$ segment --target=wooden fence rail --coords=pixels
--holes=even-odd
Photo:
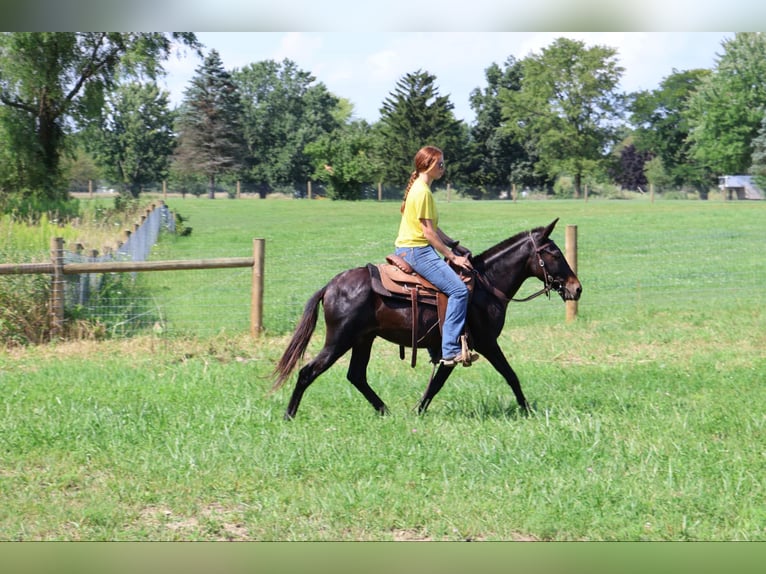
[[[0,264],[0,275],[31,274],[51,274],[51,325],[52,337],[57,337],[61,333],[64,319],[64,275],[118,272],[134,272],[192,270],[226,268],[240,268],[249,267],[253,268],[253,278],[251,292],[251,335],[258,336],[262,330],[263,285],[264,253],[265,241],[261,238],[253,238],[253,257],[186,260],[146,261],[119,261],[64,264],[63,238],[53,238],[51,242],[51,263]]]

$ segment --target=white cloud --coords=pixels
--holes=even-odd
[[[656,32],[435,32],[430,33],[338,32],[309,33],[295,32],[245,32],[198,33],[207,53],[212,47],[218,50],[227,69],[244,66],[257,61],[291,59],[303,70],[309,72],[338,96],[348,99],[354,104],[356,115],[372,122],[377,121],[380,106],[402,76],[420,69],[435,75],[441,95],[449,95],[458,118],[470,121],[474,118],[468,102],[470,91],[485,84],[484,70],[493,63],[502,65],[510,55],[520,60],[547,47],[557,38],[563,36],[584,41],[586,46],[601,45],[617,48],[619,62],[625,69],[621,88],[627,91],[654,88],[675,69],[709,68],[713,66],[721,41],[732,33]],[[169,74],[166,82],[176,104],[181,101],[183,89],[201,60],[188,52],[182,60],[174,56],[165,64]]]
[[[315,53],[319,51],[323,46],[322,36],[317,34],[309,34],[298,32],[289,32],[283,35],[275,52],[275,59],[280,61],[286,58],[295,61],[313,61]]]

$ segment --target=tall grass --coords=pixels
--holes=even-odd
[[[65,249],[73,252],[80,248],[86,252],[94,249],[100,252],[115,248],[123,230],[137,221],[143,205],[137,201],[116,209],[110,200],[98,199],[77,204],[80,214],[68,220],[57,220],[44,213],[34,219],[0,214],[0,263],[50,262],[51,239],[58,237],[64,238]],[[50,340],[50,278],[44,275],[2,275],[0,279],[0,345],[38,344]],[[63,337],[103,336],[106,326],[98,318],[90,317],[80,309],[67,309]],[[140,291],[134,288],[122,277],[115,277],[107,283],[113,287],[95,295],[94,304],[115,308],[115,293],[140,295]],[[123,309],[136,306],[122,304]]]
[[[511,308],[500,340],[535,411],[521,417],[509,388],[485,361],[455,372],[422,418],[413,411],[431,370],[424,360],[413,370],[392,345],[377,341],[368,372],[370,383],[388,404],[392,415],[380,418],[345,378],[347,356],[310,386],[294,422],[281,420],[292,384],[271,395],[269,374],[309,293],[347,266],[380,260],[389,250],[397,220],[395,204],[187,200],[171,207],[189,217],[193,235],[164,242],[162,258],[248,256],[253,236],[266,237],[267,277],[266,317],[286,308],[287,316],[256,342],[243,334],[182,338],[153,334],[129,340],[44,346],[0,351],[0,540],[766,540],[766,455],[765,317],[763,312],[762,205],[691,202],[630,202],[442,203],[443,227],[476,252],[518,231],[562,217],[553,239],[563,246],[563,224],[578,223],[583,296],[577,321],[564,324],[563,302],[539,300]],[[308,353],[321,347],[321,327]],[[285,298],[295,299],[299,307],[281,305]],[[187,282],[186,292],[205,289]],[[222,310],[210,322],[226,321]]]

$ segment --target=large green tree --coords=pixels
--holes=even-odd
[[[469,168],[471,184],[486,192],[487,188],[510,190],[510,184],[534,185],[539,183],[533,173],[534,158],[530,156],[530,151],[503,127],[502,109],[499,94],[501,90],[519,90],[521,86],[522,69],[521,62],[511,55],[502,68],[494,62],[485,71],[486,85],[485,89],[475,88],[470,95],[470,104],[476,115],[476,122],[470,128],[472,144],[472,161]]]
[[[101,167],[105,176],[109,181],[120,184],[122,193],[137,198],[143,187],[167,178],[170,160],[175,144],[175,136],[173,132],[173,113],[169,107],[169,92],[159,89],[155,83],[145,84],[133,82],[122,85],[107,98],[98,127],[89,131],[89,137],[85,139],[91,152]]]
[[[315,141],[307,145],[305,151],[312,159],[315,169],[313,177],[327,184],[330,197],[334,199],[356,200],[364,198],[364,191],[379,180],[382,167],[375,151],[375,138],[369,125],[364,121],[354,121],[320,137]]]
[[[752,33],[738,33],[731,39],[722,41],[723,52],[718,58],[712,73],[701,84],[691,99],[689,105],[690,136],[693,156],[718,175],[746,173],[751,164],[752,142],[758,133],[766,106],[766,33],[756,32]]]
[[[447,167],[445,181],[452,181],[460,171],[461,164],[467,161],[467,130],[462,129],[460,121],[456,120],[453,111],[454,105],[449,101],[449,97],[440,95],[435,75],[419,70],[407,74],[398,80],[396,88],[384,101],[380,110],[381,118],[377,125],[381,139],[380,145],[381,157],[384,161],[383,176],[387,182],[406,184],[413,167],[413,159],[418,149],[425,145],[435,145],[443,150]]]
[[[340,100],[310,73],[300,69],[292,60],[286,59],[280,63],[272,60],[254,63],[233,72],[233,78],[240,90],[243,104],[243,127],[248,149],[248,166],[247,179],[258,186],[263,195],[279,185],[305,183],[311,176],[313,169],[311,158],[303,151],[306,145],[340,127],[348,113],[348,102]]]
[[[66,198],[66,189],[61,185],[60,160],[65,149],[65,136],[76,123],[101,108],[104,93],[112,88],[119,75],[142,74],[153,79],[163,72],[161,64],[169,55],[176,41],[198,50],[199,44],[193,33],[169,33],[43,32],[25,33],[0,33],[0,102],[6,109],[0,116],[4,126],[6,142],[13,147],[14,154],[18,159],[14,182],[16,189],[37,192],[51,199]]]
[[[607,157],[607,151],[615,141],[618,126],[622,118],[623,98],[617,89],[624,69],[617,63],[617,50],[603,46],[586,47],[583,41],[559,38],[539,53],[531,55],[522,60],[522,75],[520,89],[503,89],[500,95],[506,128],[517,140],[533,146],[538,156],[537,168],[552,176],[566,173],[573,177],[576,195],[580,193],[584,176],[601,172]]]
[[[758,186],[766,191],[766,114],[764,114],[757,137],[753,140],[752,159],[752,164],[748,172],[753,175]]]
[[[178,142],[174,162],[178,171],[204,175],[208,182],[208,198],[215,199],[217,177],[235,174],[243,169],[246,152],[246,148],[242,125],[243,113],[240,93],[229,72],[225,70],[219,54],[216,50],[211,50],[197,70],[185,92],[177,123]]]
[[[690,127],[687,113],[690,99],[709,74],[711,70],[701,69],[682,71],[673,70],[672,74],[664,78],[657,89],[650,91],[641,91],[631,95],[629,106],[631,123],[634,127],[635,145],[639,150],[661,158],[664,168],[676,187],[692,186],[698,189],[703,195],[710,184],[710,172],[691,155],[691,145],[689,139]]]

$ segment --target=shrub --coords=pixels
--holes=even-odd
[[[48,276],[42,275],[9,275],[0,277],[0,339],[5,345],[10,347],[41,343],[49,340],[50,334],[49,307],[50,291],[50,280]]]

